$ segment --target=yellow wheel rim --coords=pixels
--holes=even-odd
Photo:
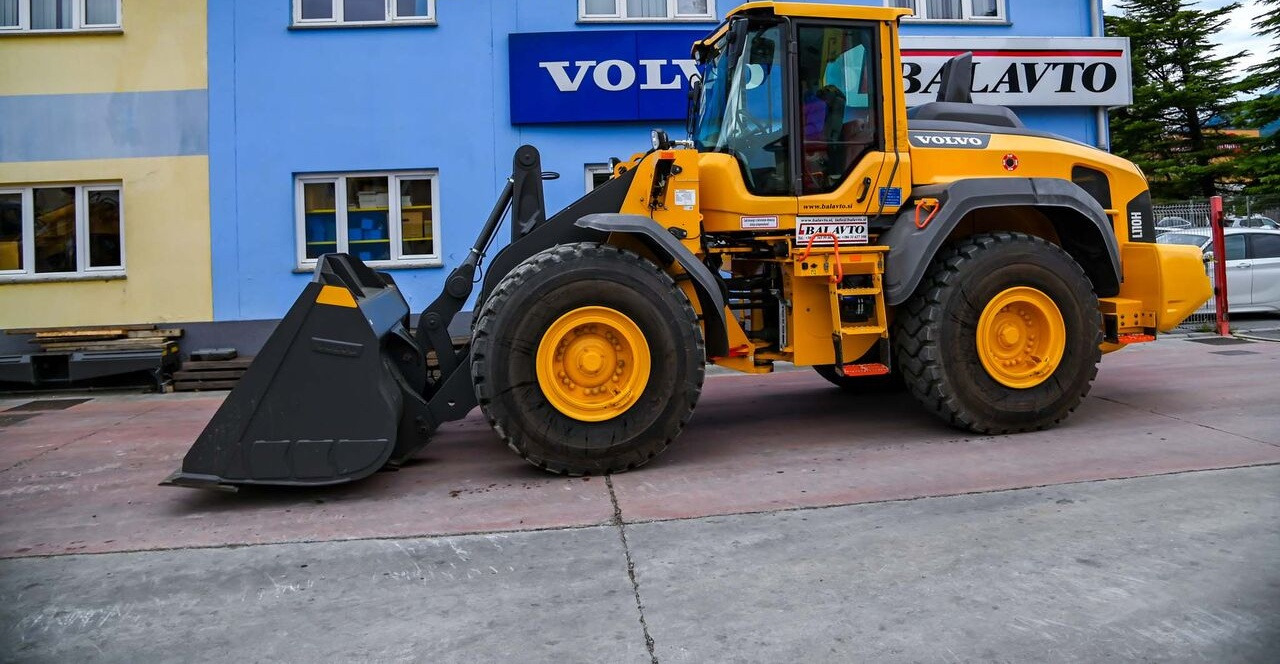
[[[979,358],[988,375],[1001,384],[1016,389],[1024,389],[1037,386],[1051,376],[1061,362],[1065,347],[1066,330],[1060,311],[1052,299],[1039,290],[1028,287],[1014,287],[1001,292],[986,305],[978,322],[976,339]]]
[[[568,417],[587,422],[605,421],[622,414],[635,404],[645,390],[650,372],[651,360],[649,347],[640,328],[626,315],[608,307],[588,306],[568,312],[555,321],[542,337],[537,350],[537,378],[543,394],[554,407]]]

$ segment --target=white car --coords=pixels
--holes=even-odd
[[[1229,311],[1238,313],[1259,312],[1280,312],[1280,231],[1253,228],[1227,227],[1224,231],[1228,303]],[[1167,232],[1155,240],[1162,244],[1177,244],[1199,246],[1208,259],[1213,252],[1211,230],[1207,228],[1193,228]]]
[[[1257,228],[1275,230],[1280,230],[1280,223],[1267,217],[1255,214],[1249,217],[1236,217],[1231,219],[1228,225],[1233,227],[1252,228]]]

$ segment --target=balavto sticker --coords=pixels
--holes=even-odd
[[[836,236],[841,244],[868,244],[868,216],[812,216],[798,218],[796,228],[796,241],[799,246],[807,246],[813,237],[813,246],[829,246],[833,244],[832,235]]]
[[[979,149],[984,149],[990,144],[991,134],[943,132],[910,131],[908,136],[912,147],[926,148]]]
[[[741,219],[741,228],[745,230],[758,230],[777,229],[779,225],[777,216],[743,216]]]

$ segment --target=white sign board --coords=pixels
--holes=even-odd
[[[834,244],[836,239],[843,244],[868,244],[868,218],[864,216],[809,216],[797,218],[796,231],[796,241],[798,246],[807,246],[811,243],[816,246],[829,246]]]
[[[1011,106],[1121,106],[1132,104],[1132,84],[1128,39],[1115,37],[922,37],[904,36],[901,40],[903,63],[903,82],[908,107],[935,100],[941,82],[941,68],[952,56],[972,51],[974,65],[973,102]]]

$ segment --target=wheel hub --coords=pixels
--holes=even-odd
[[[648,381],[651,360],[648,345],[640,328],[626,315],[608,307],[590,306],[570,311],[559,318],[545,331],[537,351],[537,376],[539,385],[548,401],[564,415],[581,421],[594,422],[607,420],[622,414],[640,398]]]
[[[988,375],[1001,384],[1016,389],[1026,389],[1040,384],[1057,370],[1065,350],[1066,329],[1060,310],[1050,297],[1035,288],[1015,287],[1001,292],[986,305],[978,322],[976,337],[979,358]]]

